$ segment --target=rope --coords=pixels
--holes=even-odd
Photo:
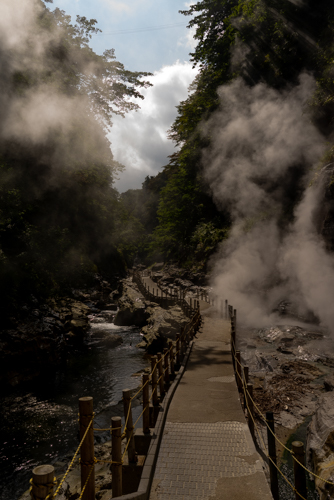
[[[84,441],[91,426],[93,422],[94,417],[94,413],[88,425],[83,437],[81,440],[79,445],[68,468],[60,482],[56,491],[51,498],[55,498],[58,494],[60,490],[62,485],[70,471],[73,466],[75,460]]]
[[[245,376],[241,378],[242,382],[245,393],[245,403],[247,408],[248,416],[248,417],[252,419],[256,432],[262,443],[263,447],[263,451],[266,456],[273,464],[279,472],[295,493],[297,493],[299,497],[303,500],[307,500],[299,493],[295,487],[289,480],[282,472],[269,455],[266,450],[266,446],[262,435],[260,432],[256,422],[251,411],[250,410],[248,400],[248,396],[252,402],[254,402],[253,401],[247,388],[246,383]],[[238,373],[239,377],[241,376]],[[244,371],[243,369],[243,373],[244,375]]]
[[[138,394],[140,394],[141,390],[142,392],[144,388],[149,382],[150,380],[150,376],[149,378],[140,388],[131,398],[131,401],[135,399]],[[157,361],[156,366],[158,363]]]
[[[94,465],[92,465],[86,480],[81,492],[80,496],[79,496],[78,500],[81,500],[84,492],[89,480],[92,473],[94,469],[95,465],[95,459],[93,464]]]
[[[54,494],[52,494],[53,487],[57,484],[56,477],[53,482],[45,485],[37,485],[33,483],[33,479],[30,480],[30,494],[33,500],[38,500],[32,492],[32,487],[41,488],[48,488],[48,494],[46,499],[53,499],[58,495],[65,480],[73,466],[82,445],[93,422],[95,414],[91,415],[80,415],[86,417],[92,417],[88,425],[77,449],[69,465]],[[157,368],[160,361],[164,361],[167,355],[169,356],[176,346],[173,344],[156,362],[148,379],[137,391],[131,398],[127,415],[121,439],[125,438],[133,400],[143,391],[146,385],[152,381],[152,374]],[[92,465],[78,500],[81,500],[86,487],[95,465],[95,463],[100,462],[121,465],[123,464],[123,460],[129,446],[131,438],[136,426],[147,408],[147,404],[137,419],[130,433],[122,458],[121,462],[103,460],[99,460],[94,457],[94,461]],[[196,331],[195,327],[202,322],[199,310],[191,309],[195,311],[193,315],[184,328],[179,338],[181,340],[192,332]],[[157,380],[156,386],[152,391],[148,403],[152,400],[154,394],[160,382],[164,375],[170,368],[169,363],[167,365],[160,376]],[[108,432],[112,433],[113,430],[120,430],[123,426],[115,428],[93,428],[93,431],[100,432]],[[137,272],[133,276],[143,285],[141,277]],[[191,307],[184,299],[180,299],[181,305]],[[175,358],[182,350],[182,345],[175,353]],[[88,466],[91,462],[84,463],[80,459],[80,464]]]
[[[132,404],[131,399],[130,401],[128,411],[126,419],[124,426],[123,434],[125,434],[127,429],[127,426],[131,410]]]
[[[95,459],[96,462],[103,463],[107,463],[115,465],[123,465],[123,461],[120,462],[114,461],[105,460]]]
[[[277,436],[272,430],[269,425],[267,420],[250,394],[245,384],[244,378],[236,371],[236,373],[241,380],[243,385],[244,391],[247,396],[245,399],[248,412],[252,419],[257,430],[257,427],[254,418],[249,410],[248,403],[248,396],[250,400],[251,400],[259,415],[275,439],[286,451],[290,453],[294,461],[300,465],[306,472],[323,482],[334,486],[334,482],[325,479],[310,470],[297,459],[293,451],[284,444]],[[234,359],[239,364],[244,374],[244,370],[242,364],[234,354]],[[291,484],[285,477],[278,467],[274,464],[281,474],[291,486]],[[269,459],[274,463],[267,453],[264,447],[264,452]],[[294,490],[302,499],[303,497],[295,489],[293,485]],[[234,342],[232,342],[233,348],[233,352],[236,352]]]
[[[33,488],[40,489],[47,489],[47,496],[44,498],[48,499],[51,498],[53,488],[57,483],[56,477],[54,477],[53,482],[44,484],[37,484],[33,482],[33,478],[30,479],[30,482],[31,486],[29,491],[30,495],[33,500],[39,500],[39,497],[36,497],[33,492]]]

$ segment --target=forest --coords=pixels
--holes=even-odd
[[[164,260],[173,260],[186,267],[205,270],[212,255],[222,241],[228,239],[232,225],[237,220],[244,228],[245,233],[258,221],[269,219],[275,205],[278,226],[284,233],[294,219],[294,212],[306,183],[314,180],[323,166],[333,161],[333,6],[331,2],[258,0],[220,1],[203,0],[195,3],[183,14],[191,17],[189,27],[194,28],[197,45],[191,56],[192,63],[199,68],[199,74],[189,88],[188,98],[179,104],[177,117],[169,131],[169,137],[179,147],[168,163],[156,177],[146,179],[141,190],[130,191],[122,195],[122,199],[132,215],[140,220],[146,229],[147,239],[143,255],[151,259],[158,251]],[[228,189],[243,191],[239,179],[229,185],[224,170],[237,178],[238,166],[233,164],[254,157],[254,164],[245,167],[253,185],[265,193],[266,201],[251,209],[252,201],[247,205],[247,210],[240,211]],[[232,122],[237,109],[241,120],[257,127],[260,137],[243,137],[242,125],[233,142],[226,132],[220,139],[225,145],[217,146],[217,126]],[[274,109],[276,102],[289,103],[291,117],[297,100],[299,116],[295,115],[291,133],[295,135],[296,147],[293,152],[285,137],[275,140],[288,125],[285,117],[279,118],[280,109]],[[268,151],[263,145],[268,140],[282,153],[283,147],[291,154],[284,165],[275,166],[275,176],[270,171],[270,157],[266,166],[259,166]],[[255,105],[264,108],[270,104],[273,110],[264,117],[264,121],[278,121],[274,137],[265,137],[265,127],[249,120]],[[301,135],[307,134],[318,151],[308,154],[308,146],[300,141]],[[220,164],[210,178],[208,165],[218,160]],[[219,194],[214,187],[216,180],[225,185]],[[266,94],[267,98],[261,100],[257,94]],[[321,142],[327,145],[322,149],[317,147]],[[327,243],[331,248],[331,238],[328,234]]]
[[[284,232],[294,218],[294,210],[301,197],[307,179],[315,178],[322,167],[333,161],[334,59],[333,31],[334,27],[334,5],[328,0],[200,0],[182,12],[195,32],[196,46],[190,60],[200,71],[190,87],[188,97],[178,105],[176,118],[169,131],[169,136],[176,146],[176,151],[157,176],[146,178],[141,189],[118,193],[113,184],[118,171],[124,167],[115,161],[106,137],[115,114],[123,115],[136,107],[133,98],[142,99],[141,89],[148,87],[147,72],[130,72],[118,61],[112,48],[99,56],[89,46],[90,35],[97,32],[96,21],[77,16],[76,24],[60,9],[51,10],[40,0],[16,13],[22,36],[15,40],[9,31],[7,19],[2,20],[1,68],[0,191],[0,281],[2,318],[8,317],[34,297],[45,299],[70,294],[72,289],[89,284],[96,272],[109,279],[121,278],[135,263],[149,265],[157,261],[172,262],[192,270],[206,270],[210,258],[222,242],[227,241],[236,219],[246,232],[260,221],[275,217],[280,231]],[[300,132],[295,141],[300,147],[283,166],[276,159],[271,169],[265,170],[262,164],[269,150],[256,146],[251,136],[237,144],[227,134],[228,124],[233,122],[237,109],[245,122],[254,111],[255,95],[262,108],[264,96],[273,103],[283,100],[292,113],[297,101],[304,121],[297,119],[288,126]],[[254,158],[247,177],[253,191],[265,194],[258,203],[241,209],[236,200],[241,186],[232,178],[244,158]],[[226,125],[224,134],[219,138],[215,121],[218,115]],[[285,123],[283,119],[274,132],[276,139]],[[310,133],[315,146],[311,152],[308,144]],[[250,126],[261,132],[261,126],[250,121]],[[280,148],[284,152],[287,139],[283,138]],[[321,141],[327,144],[325,148],[316,147]],[[217,193],[218,180],[224,187]],[[273,108],[273,117],[280,112]]]

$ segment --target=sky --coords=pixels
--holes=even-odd
[[[102,54],[104,50],[114,48],[117,59],[130,71],[145,71],[153,74],[149,79],[154,86],[143,91],[146,100],[138,102],[142,109],[127,114],[125,118],[115,117],[113,127],[109,137],[114,158],[126,167],[114,185],[121,192],[131,189],[139,188],[147,175],[156,175],[168,162],[168,156],[175,152],[175,145],[167,137],[167,133],[177,114],[176,106],[188,96],[188,87],[193,80],[197,72],[189,61],[189,52],[193,51],[195,44],[191,31],[186,27],[190,17],[182,15],[177,11],[187,9],[191,2],[176,0],[95,0],[54,0],[52,4],[47,4],[51,9],[57,7],[63,10],[75,20],[76,14],[97,20],[97,26],[103,33],[92,37],[90,45],[98,54]]]

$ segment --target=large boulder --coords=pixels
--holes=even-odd
[[[307,440],[307,454],[309,465],[316,474],[326,480],[334,482],[334,392],[328,392],[319,399],[318,407],[308,427]],[[319,494],[321,500],[327,500],[334,497],[334,487],[316,478],[315,481]]]
[[[184,314],[181,308],[177,305],[164,309],[155,304],[152,303],[151,307],[148,308],[149,318],[146,326],[142,328],[141,332],[143,335],[143,341],[137,346],[145,348],[148,352],[153,353],[157,352],[167,345],[167,340],[176,340],[176,334],[180,333],[180,329],[188,323],[189,319]]]
[[[71,299],[62,299],[57,301],[51,301],[47,304],[36,304],[32,310],[28,311],[27,316],[24,321],[16,323],[15,328],[2,331],[0,337],[0,383],[4,386],[16,386],[21,383],[30,381],[44,373],[53,370],[64,362],[68,353],[75,347],[82,344],[87,334],[89,325],[88,314],[91,310],[84,303]]]
[[[122,295],[118,302],[119,309],[115,317],[114,324],[118,326],[130,326],[134,325],[140,327],[146,326],[149,315],[146,309],[147,304],[142,295],[136,287],[135,284],[126,279],[122,281]]]

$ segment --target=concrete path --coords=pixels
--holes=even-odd
[[[195,341],[186,370],[176,391],[169,410],[150,496],[150,500],[195,500],[199,499],[220,500],[244,499],[251,500],[272,500],[271,492],[263,471],[261,459],[255,449],[241,406],[234,376],[230,350],[230,326],[228,322],[214,316],[214,308],[201,301],[201,309],[204,319],[204,324]]]

